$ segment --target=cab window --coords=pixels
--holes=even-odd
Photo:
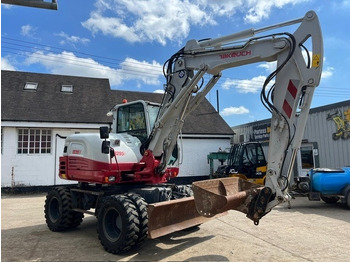
[[[117,129],[117,133],[127,132],[128,133],[139,138],[141,142],[145,141],[147,138],[147,132],[145,114],[143,105],[140,102],[135,104],[129,105],[121,107],[118,110]]]

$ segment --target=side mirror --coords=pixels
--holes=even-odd
[[[102,142],[101,152],[104,154],[109,154],[110,152],[110,141],[106,141],[106,140]]]
[[[110,141],[105,140],[108,138],[109,138],[109,127],[107,126],[102,126],[104,127],[100,127],[100,137],[101,139],[105,139],[102,143],[101,152],[104,154],[109,154],[110,152]]]
[[[109,127],[107,126],[102,126],[104,127],[100,127],[100,137],[101,139],[105,139],[109,138]]]

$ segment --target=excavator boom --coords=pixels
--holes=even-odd
[[[195,182],[192,186],[195,197],[181,200],[174,200],[149,206],[150,236],[160,236],[181,229],[202,223],[201,217],[210,218],[229,210],[236,210],[244,213],[257,225],[260,219],[275,206],[290,199],[288,192],[288,186],[297,150],[299,150],[308,115],[314,90],[318,86],[321,76],[323,60],[323,48],[322,35],[318,18],[315,12],[309,10],[303,18],[256,30],[246,30],[238,33],[223,37],[201,41],[191,40],[187,42],[186,46],[169,59],[166,74],[167,83],[165,87],[165,93],[156,123],[150,137],[148,148],[156,157],[161,156],[160,164],[157,168],[157,172],[162,173],[176,144],[177,137],[187,115],[196,108],[210,90],[217,82],[221,76],[221,70],[262,61],[277,61],[276,70],[268,76],[262,88],[261,99],[264,105],[272,113],[266,181],[264,186],[254,184],[239,178],[225,178]],[[294,33],[275,33],[247,39],[257,33],[263,32],[298,23],[300,24]],[[198,84],[206,73],[213,76],[206,84]],[[306,50],[305,42],[311,42],[311,51]],[[286,163],[287,173],[283,168]],[[304,59],[306,52],[309,58]],[[235,41],[240,40],[239,46]]]

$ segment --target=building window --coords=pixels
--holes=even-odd
[[[239,142],[242,143],[244,142],[244,134],[241,134],[239,138]]]
[[[38,86],[38,83],[30,82],[26,82],[24,89],[25,90],[27,90],[36,91]]]
[[[43,129],[18,129],[18,154],[47,154],[51,153],[51,140],[52,134],[51,130]]]
[[[73,85],[62,85],[61,88],[61,92],[68,93],[73,93]]]

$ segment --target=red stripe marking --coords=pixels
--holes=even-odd
[[[291,80],[290,80],[288,85],[288,89],[289,93],[294,97],[292,98],[295,98],[297,94],[297,89]]]
[[[292,113],[292,108],[288,103],[286,100],[284,100],[283,107],[284,112],[287,114],[288,118],[290,118]]]

